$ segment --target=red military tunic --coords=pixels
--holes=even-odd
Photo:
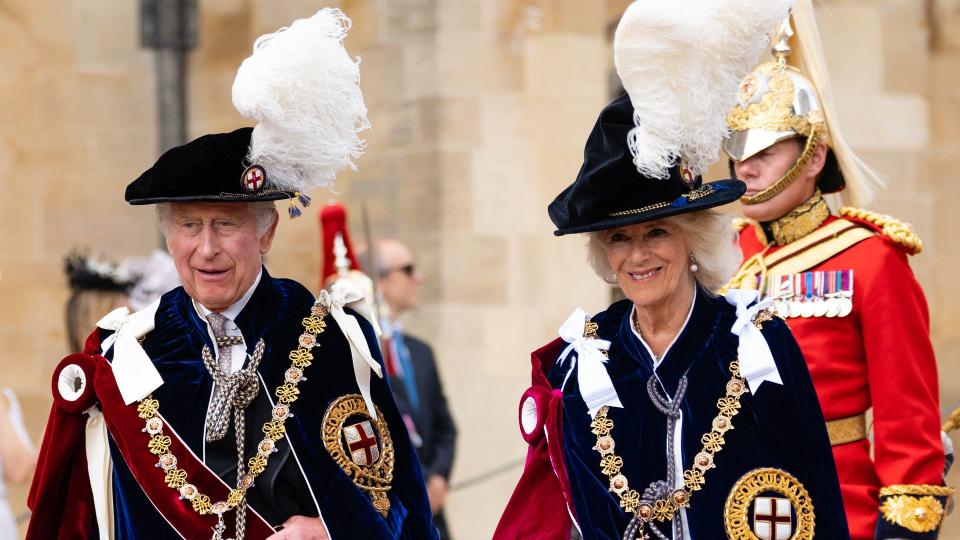
[[[940,430],[937,366],[929,335],[929,315],[925,297],[907,262],[907,247],[882,234],[882,228],[869,220],[830,216],[819,228],[839,219],[845,219],[876,233],[808,268],[804,272],[852,270],[852,310],[844,317],[788,317],[787,321],[804,353],[826,421],[856,416],[873,409],[873,459],[869,441],[865,439],[832,446],[852,538],[857,539],[874,539],[878,510],[878,494],[881,487],[898,484],[941,485],[944,461]],[[757,224],[742,228],[739,238],[745,260],[762,251],[767,258],[785,247],[765,244],[764,234]]]

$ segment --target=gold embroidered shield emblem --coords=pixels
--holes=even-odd
[[[724,515],[727,537],[733,540],[811,540],[814,534],[814,510],[812,502],[806,489],[795,477],[784,471],[773,468],[760,468],[749,472],[739,480],[731,491],[726,502]]]
[[[385,518],[389,514],[390,504],[388,494],[392,483],[394,463],[394,452],[393,445],[386,421],[378,407],[376,420],[371,417],[361,395],[351,394],[336,399],[327,409],[324,415],[322,427],[322,437],[325,448],[340,468],[350,477],[354,484],[369,496],[374,507]]]

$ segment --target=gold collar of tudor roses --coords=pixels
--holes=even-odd
[[[181,498],[190,502],[194,511],[201,515],[216,514],[218,518],[218,529],[222,529],[223,514],[235,508],[244,501],[246,492],[254,483],[257,476],[265,470],[270,456],[275,451],[276,443],[285,436],[285,420],[291,416],[290,407],[299,397],[298,383],[303,380],[304,369],[311,365],[313,358],[312,350],[317,344],[317,336],[325,330],[327,309],[317,302],[311,309],[311,315],[303,319],[304,333],[300,335],[298,347],[290,352],[291,367],[285,372],[285,382],[277,387],[274,393],[278,400],[272,411],[272,418],[263,425],[264,439],[257,445],[257,454],[248,460],[248,472],[240,478],[235,488],[231,490],[225,501],[212,502],[209,496],[199,492],[196,486],[187,482],[187,472],[177,467],[177,458],[170,451],[171,438],[164,434],[164,424],[158,413],[160,403],[150,395],[140,401],[137,408],[140,417],[146,421],[144,430],[150,437],[147,445],[149,452],[159,457],[157,466],[165,472],[165,482],[170,488],[178,490]]]
[[[597,437],[594,449],[601,454],[600,469],[609,480],[609,490],[618,496],[620,505],[626,512],[633,513],[644,523],[654,520],[661,522],[672,520],[679,508],[687,508],[692,494],[702,488],[706,481],[705,473],[714,466],[714,456],[721,451],[725,443],[724,434],[733,428],[732,420],[741,407],[740,398],[747,390],[746,382],[740,376],[738,360],[733,360],[729,366],[731,377],[726,386],[726,395],[717,401],[718,415],[712,420],[712,429],[701,437],[702,450],[694,456],[692,467],[683,472],[684,487],[675,489],[668,497],[651,502],[641,502],[641,494],[635,489],[630,488],[628,480],[621,472],[624,460],[614,453],[615,442],[611,434],[614,424],[613,420],[607,417],[608,407],[601,407],[591,424],[591,432]],[[596,323],[588,322],[585,328],[584,337],[598,339]],[[759,318],[753,323],[760,327],[761,322]]]

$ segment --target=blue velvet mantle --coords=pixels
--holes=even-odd
[[[372,398],[387,420],[395,451],[394,479],[389,493],[391,509],[386,519],[375,511],[369,499],[332,460],[321,441],[321,422],[328,405],[343,394],[358,394],[348,342],[332,317],[326,317],[326,330],[319,335],[313,364],[305,370],[306,381],[299,383],[300,398],[293,404],[285,438],[251,491],[250,506],[262,514],[273,526],[283,522],[292,510],[312,517],[321,514],[333,539],[436,539],[423,478],[410,441],[387,382],[372,376]],[[204,422],[213,383],[199,354],[204,345],[212,348],[207,330],[184,290],[179,287],[163,296],[156,314],[156,328],[146,336],[143,347],[153,361],[165,383],[153,393],[160,403],[160,412],[190,448],[210,465],[211,443],[203,444]],[[259,285],[236,321],[251,352],[260,337],[266,342],[265,354],[258,370],[267,388],[262,387],[256,400],[263,401],[284,379],[284,371],[290,367],[288,356],[303,331],[301,320],[308,315],[314,299],[308,290],[294,281],[270,278],[265,269]],[[180,538],[151,504],[137,484],[116,447],[111,443],[114,466],[114,492],[116,539],[155,539]],[[247,408],[247,457],[256,452],[255,443],[263,437],[259,427],[270,418],[269,402]],[[376,360],[382,364],[377,340],[369,324],[357,315]],[[235,483],[235,471],[219,472],[229,486]],[[225,517],[232,530],[233,512]],[[225,439],[233,441],[232,429]],[[306,496],[289,496],[299,492]]]
[[[784,321],[776,319],[763,323],[762,332],[771,349],[784,385],[764,382],[754,395],[743,394],[741,411],[733,419],[734,429],[725,434],[726,445],[715,457],[716,468],[708,470],[703,489],[694,493],[686,513],[690,537],[696,540],[726,539],[723,507],[734,485],[746,473],[758,467],[773,467],[791,473],[807,488],[815,509],[816,537],[834,540],[849,538],[830,444],[816,394],[800,351]],[[620,301],[594,317],[601,338],[612,342],[607,368],[624,408],[609,408],[617,454],[623,458],[623,470],[631,487],[641,492],[652,482],[666,478],[666,417],[654,408],[646,392],[646,381],[654,375],[653,362],[647,350],[630,328],[630,301]],[[691,318],[655,373],[670,395],[675,394],[680,377],[687,375],[689,387],[682,406],[682,457],[684,470],[690,467],[693,456],[702,449],[701,435],[709,431],[717,410],[717,400],[725,395],[725,385],[730,378],[729,363],[737,357],[738,338],[730,332],[735,319],[735,309],[722,298],[711,297],[699,289]],[[600,454],[592,449],[597,438],[590,430],[590,418],[578,389],[576,367],[563,389],[563,445],[577,522],[585,540],[620,540],[630,517],[621,510],[615,495],[608,490],[609,479],[600,472]],[[569,369],[570,360],[555,365],[547,375],[552,386],[559,389]]]

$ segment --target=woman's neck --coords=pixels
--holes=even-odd
[[[673,293],[658,304],[642,306],[634,304],[635,317],[634,322],[635,327],[651,350],[658,358],[662,356],[681,330],[688,316],[695,294],[695,286],[693,280],[689,282],[679,285]]]

